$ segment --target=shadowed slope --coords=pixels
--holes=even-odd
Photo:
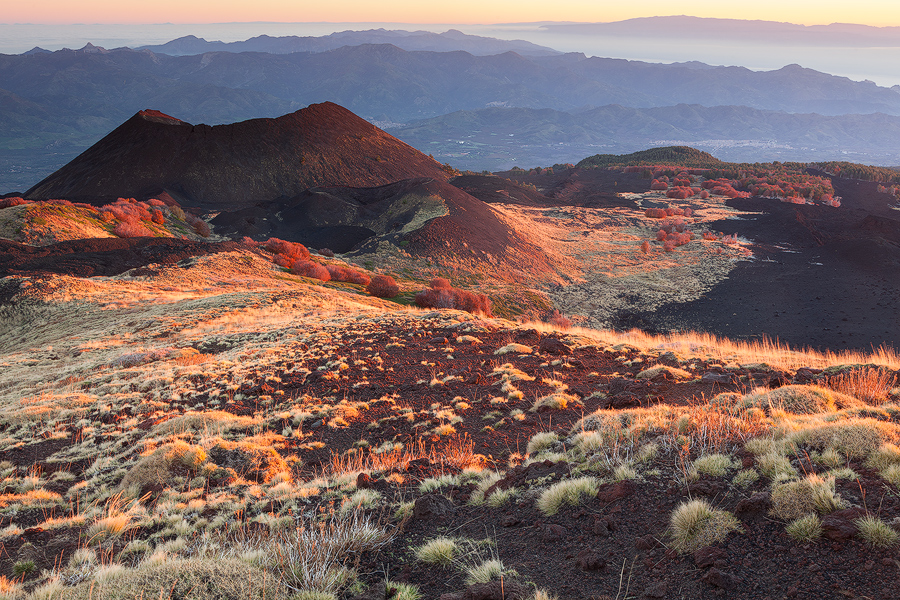
[[[234,124],[214,126],[189,124],[156,111],[141,111],[71,162],[29,190],[26,195],[32,199],[64,198],[92,202],[106,202],[121,197],[146,197],[165,190],[189,204],[197,204],[209,208],[237,208],[258,202],[293,196],[310,187],[331,185],[374,186],[416,176],[447,179],[438,163],[336,104],[323,102],[275,119],[255,119]]]

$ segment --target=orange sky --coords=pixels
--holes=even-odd
[[[287,0],[157,0],[151,2],[123,2],[119,0],[32,0],[31,2],[7,2],[0,20],[5,23],[212,23],[264,21],[287,22],[373,22],[400,23],[502,23],[544,21],[608,22],[637,17],[683,14],[692,16],[780,21],[805,24],[856,23],[883,26],[900,26],[900,3],[896,0],[759,0],[740,2],[717,0],[637,0],[630,2],[601,2],[597,0],[489,0],[455,0],[451,2],[430,3],[419,0],[330,0],[322,2]]]

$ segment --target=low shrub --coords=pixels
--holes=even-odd
[[[378,275],[372,277],[366,288],[369,294],[376,297],[383,298],[389,298],[396,297],[400,292],[399,287],[393,277],[386,275]]]
[[[10,198],[0,199],[0,209],[5,208],[26,204],[31,202],[20,197],[12,197]]]
[[[210,228],[207,222],[202,219],[198,217],[190,218],[190,214],[187,220],[197,234],[204,238],[209,236],[211,232]]]
[[[322,281],[330,281],[331,277],[329,270],[324,266],[318,263],[304,260],[297,260],[290,269],[290,272],[296,275],[318,279]]]
[[[645,212],[645,217],[651,218],[664,219],[667,215],[665,209],[659,208],[648,208]]]
[[[270,238],[265,242],[263,242],[262,247],[276,255],[282,255],[298,260],[309,260],[310,256],[310,252],[303,244],[282,240],[278,238]]]
[[[333,281],[346,282],[352,283],[365,286],[369,284],[371,279],[368,275],[360,271],[340,265],[325,265]]]
[[[572,321],[568,318],[561,314],[558,310],[554,310],[553,314],[548,318],[548,323],[558,328],[563,329],[568,329],[572,327]],[[649,249],[649,243],[645,241],[645,245],[646,243]]]
[[[113,234],[121,238],[147,237],[154,235],[138,221],[125,221],[117,224],[113,230]]]
[[[443,278],[435,278],[430,283],[431,287],[416,294],[414,300],[415,305],[424,308],[446,308],[462,310],[472,313],[478,313],[491,316],[491,304],[486,295],[472,292],[452,287],[449,281]]]
[[[679,186],[677,187],[671,187],[666,193],[667,198],[679,199],[685,199],[692,196],[694,192],[690,187]]]

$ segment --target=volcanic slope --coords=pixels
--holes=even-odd
[[[25,195],[31,199],[63,198],[94,203],[114,200],[118,197],[146,198],[165,190],[185,204],[211,209],[233,209],[279,198],[290,198],[311,187],[332,185],[377,186],[412,177],[429,177],[445,181],[448,177],[437,162],[336,104],[325,102],[273,119],[254,119],[233,124],[213,126],[190,124],[157,111],[147,110],[139,112],[75,159],[30,189]]]

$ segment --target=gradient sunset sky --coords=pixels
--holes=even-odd
[[[489,0],[458,0],[431,3],[420,0],[330,0],[326,2],[303,0],[157,0],[151,2],[123,2],[119,0],[33,0],[7,4],[0,19],[5,23],[214,23],[237,22],[375,22],[398,23],[517,23],[543,21],[609,22],[631,18],[680,14],[703,17],[768,20],[805,24],[853,23],[880,26],[900,26],[900,3],[896,0],[760,0],[737,2],[718,0],[639,0],[617,3],[594,0]]]

